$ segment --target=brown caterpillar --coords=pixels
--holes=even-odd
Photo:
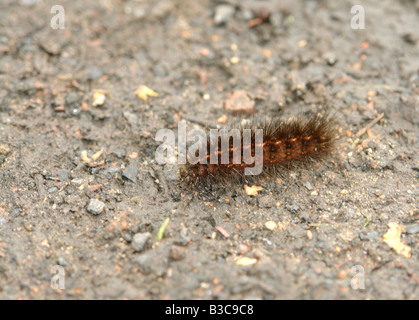
[[[311,163],[323,159],[331,153],[337,137],[335,122],[326,115],[317,114],[306,119],[299,117],[285,122],[278,119],[266,120],[253,119],[250,123],[234,125],[230,128],[238,128],[242,134],[244,129],[251,129],[251,153],[254,157],[256,148],[255,139],[255,129],[263,129],[263,142],[260,146],[263,156],[263,172],[259,175],[254,176],[245,175],[245,169],[254,166],[243,161],[243,152],[245,147],[241,143],[241,163],[233,164],[233,154],[234,148],[232,138],[229,142],[228,154],[229,164],[222,164],[221,159],[223,152],[221,146],[221,138],[218,139],[218,151],[214,155],[219,161],[215,163],[210,163],[211,151],[209,137],[207,143],[207,151],[205,155],[201,156],[199,161],[192,163],[188,162],[181,169],[181,178],[189,184],[196,185],[207,185],[237,183],[248,183],[265,176],[280,173],[285,169]],[[243,133],[241,139],[243,143]],[[207,163],[203,163],[205,158]]]

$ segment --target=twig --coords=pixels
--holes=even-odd
[[[366,126],[358,131],[355,135],[355,137],[359,138],[361,136],[369,129],[375,125],[379,121],[384,117],[384,113],[381,113],[377,118],[372,121]]]

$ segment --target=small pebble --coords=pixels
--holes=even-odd
[[[86,70],[84,77],[84,80],[91,81],[96,80],[102,77],[103,76],[103,72],[102,69],[96,66],[88,66],[87,65]]]
[[[98,215],[103,212],[103,211],[105,208],[105,204],[99,200],[95,199],[91,199],[86,209],[88,212],[94,215]]]
[[[10,152],[10,148],[6,145],[0,145],[0,155],[6,155]]]
[[[71,183],[77,185],[82,185],[84,181],[82,180],[84,179],[78,178],[71,180]]]
[[[410,234],[414,234],[419,233],[419,224],[413,224],[415,225],[410,225],[406,227],[406,233]]]
[[[283,22],[283,19],[281,13],[277,12],[276,12],[272,14],[271,15],[269,19],[269,20],[271,24],[274,28],[280,28]]]
[[[146,244],[149,239],[150,239],[151,235],[151,234],[147,232],[145,233],[138,233],[133,236],[131,244],[132,244],[132,248],[137,252],[139,252],[143,251]]]
[[[70,105],[69,106],[77,104],[79,102],[79,98],[78,94],[74,92],[71,92],[66,95],[65,100],[66,105]]]
[[[128,167],[122,171],[122,177],[127,179],[135,183],[136,181],[136,177],[138,173],[138,167],[136,166],[131,166],[129,167]]]
[[[125,157],[127,153],[125,149],[121,148],[119,148],[115,150],[114,149],[113,154],[116,156],[120,159],[124,158]]]
[[[58,191],[58,188],[56,187],[52,187],[49,189],[48,190],[49,193],[54,193]]]
[[[243,244],[239,244],[238,248],[238,252],[242,255],[246,254],[249,250],[249,247],[247,245]]]
[[[69,171],[67,170],[58,170],[58,176],[60,180],[60,181],[64,181],[68,179],[69,177]]]
[[[219,25],[228,21],[233,15],[235,11],[235,8],[232,6],[228,4],[220,4],[215,8],[214,23],[217,25]]]
[[[328,65],[331,66],[335,65],[337,61],[336,55],[334,53],[330,52],[329,52],[324,55],[324,58]]]
[[[170,258],[175,261],[179,261],[184,259],[186,255],[186,248],[176,245],[172,245],[170,249]]]
[[[248,9],[242,9],[241,12],[241,16],[244,20],[248,21],[249,20],[254,19],[254,15],[252,11]]]
[[[379,236],[378,232],[374,231],[364,232],[366,231],[361,231],[359,234],[359,238],[363,241],[373,241],[379,237]]]
[[[286,206],[286,209],[292,213],[297,213],[300,209],[300,208],[297,204],[293,204],[289,206]]]
[[[25,6],[32,6],[37,4],[41,2],[43,0],[21,0],[21,4]]]
[[[267,223],[266,221],[264,225],[265,227],[265,228],[271,231],[275,230],[277,228],[277,224],[273,221],[267,221]]]
[[[66,260],[62,257],[58,257],[58,262],[57,260],[58,265],[62,266],[66,266],[68,264]]]
[[[125,235],[123,236],[126,242],[131,243],[132,241],[132,237],[130,233],[125,233],[127,234],[123,234]]]
[[[271,195],[267,195],[258,199],[258,203],[259,207],[264,208],[270,208],[274,206],[275,204],[274,200]]]
[[[312,191],[314,189],[312,185],[309,181],[307,181],[304,183],[304,187],[305,186],[307,190]]]

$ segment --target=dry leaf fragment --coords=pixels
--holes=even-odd
[[[137,158],[138,154],[137,152],[133,152],[127,156],[132,159],[133,159]]]
[[[225,238],[229,238],[230,236],[230,235],[225,229],[220,226],[217,226],[214,228],[218,230],[216,231],[219,231]]]
[[[95,167],[100,166],[104,164],[104,161],[97,162],[97,159],[102,156],[103,152],[104,151],[100,151],[96,153],[90,159],[88,156],[87,150],[83,150],[80,156],[82,160],[87,166],[91,167]]]
[[[265,227],[265,228],[271,231],[275,230],[278,226],[277,225],[274,221],[267,221],[267,223],[266,221],[264,225]]]
[[[81,160],[82,158],[83,162],[88,163],[90,162],[90,159],[87,154],[87,150],[83,150],[81,153]]]
[[[102,106],[104,103],[106,99],[106,97],[103,93],[99,92],[94,92],[93,97],[93,106]]]
[[[147,101],[148,97],[149,96],[153,97],[157,97],[158,95],[159,94],[146,86],[142,85],[135,91],[135,92],[138,97],[144,101]]]
[[[217,123],[222,124],[226,123],[228,119],[227,115],[223,115],[217,119]]]
[[[263,53],[266,58],[268,58],[272,57],[273,54],[271,53],[273,52],[268,49],[263,49]]]
[[[93,155],[92,158],[94,161],[98,161],[96,160],[103,155],[103,150],[102,150],[98,152]]]
[[[254,196],[258,195],[258,192],[262,190],[263,190],[263,188],[259,186],[253,186],[249,187],[248,185],[244,185],[245,191],[248,196]]]
[[[388,224],[389,228],[389,230],[383,236],[383,241],[398,253],[408,258],[412,257],[411,256],[411,248],[400,241],[400,237],[402,232],[404,230],[404,226],[400,226],[396,223],[392,222]]]
[[[257,263],[257,259],[253,258],[244,257],[240,258],[240,259],[236,261],[236,264],[240,266],[247,266],[252,265]]]
[[[307,230],[307,236],[309,240],[312,240],[313,239],[313,235],[311,231],[312,230]]]

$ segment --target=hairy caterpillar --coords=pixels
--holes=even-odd
[[[311,163],[323,159],[331,153],[337,137],[335,121],[326,115],[317,114],[307,118],[299,117],[284,122],[279,119],[265,120],[254,119],[247,123],[241,124],[233,124],[231,128],[239,129],[242,134],[246,128],[251,130],[251,140],[250,149],[253,157],[258,146],[262,151],[263,170],[260,175],[245,175],[245,169],[251,167],[243,158],[245,146],[241,145],[241,152],[242,158],[240,163],[233,163],[234,146],[233,141],[229,141],[228,149],[221,150],[221,138],[217,140],[218,149],[213,156],[219,160],[215,163],[209,161],[211,157],[210,140],[208,139],[205,155],[201,156],[199,161],[188,163],[181,167],[181,178],[189,184],[196,185],[206,185],[253,182],[260,177],[277,174],[288,168]],[[263,141],[259,147],[255,142],[255,135],[256,129],[261,129],[263,133]],[[228,154],[229,163],[221,163],[223,152]],[[243,143],[243,133],[241,139]]]

